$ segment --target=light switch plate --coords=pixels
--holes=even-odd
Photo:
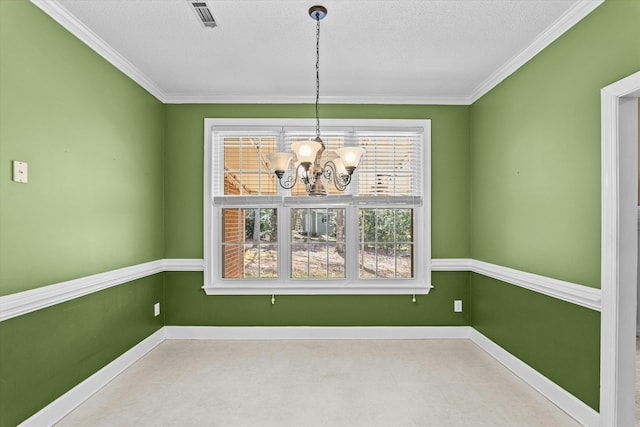
[[[160,303],[155,303],[154,306],[154,316],[158,316],[160,313]]]
[[[455,300],[454,303],[454,312],[462,312],[462,300]]]
[[[26,162],[18,161],[13,160],[13,181],[21,183],[28,183],[28,166]]]

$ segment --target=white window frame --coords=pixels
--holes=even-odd
[[[414,277],[410,279],[357,279],[358,263],[358,227],[346,222],[345,227],[346,252],[355,255],[347,256],[345,266],[347,273],[346,279],[289,279],[290,261],[289,251],[278,254],[278,279],[225,279],[221,277],[220,229],[222,208],[213,204],[213,188],[214,172],[214,133],[216,129],[245,127],[249,128],[300,127],[313,129],[316,123],[313,119],[222,119],[204,118],[204,283],[202,287],[207,295],[304,295],[327,294],[428,294],[432,288],[431,275],[431,120],[407,119],[322,119],[321,128],[370,128],[374,130],[421,128],[423,133],[422,205],[406,206],[414,209]],[[278,240],[288,248],[290,231],[288,227],[291,206],[283,205],[276,206],[266,203],[259,207],[278,207]],[[317,199],[317,206],[328,207],[334,206],[355,210],[362,208],[383,208],[404,207],[381,204],[362,206],[343,205],[330,196],[326,199]]]

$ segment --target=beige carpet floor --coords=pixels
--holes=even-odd
[[[471,342],[463,340],[275,341],[178,341],[167,340],[128,369],[61,421],[58,426],[376,426],[520,426],[574,426],[579,424]]]

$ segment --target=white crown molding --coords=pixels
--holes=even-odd
[[[164,104],[166,96],[160,87],[124,57],[79,20],[59,3],[55,0],[32,0],[30,1],[42,10],[53,19],[123,73],[134,81]]]
[[[584,426],[595,427],[600,425],[600,414],[580,400],[519,359],[508,352],[485,336],[474,328],[470,328],[470,339],[477,345],[515,374]]]
[[[469,271],[493,278],[511,284],[588,308],[598,311],[601,309],[602,291],[599,289],[547,277],[477,260],[476,259],[432,259],[432,271]]]
[[[469,104],[473,104],[484,95],[516,71],[545,48],[603,3],[605,0],[581,0],[575,4],[569,9],[550,26],[545,31],[538,35],[528,47],[505,63],[476,88],[469,97]]]
[[[165,340],[164,333],[164,327],[160,329],[145,339],[64,394],[21,423],[18,427],[29,427],[52,426],[102,388],[130,366]]]
[[[262,97],[250,96],[222,96],[208,95],[200,96],[173,94],[167,94],[164,99],[165,104],[314,104],[315,98],[308,96],[266,96]],[[465,96],[437,97],[395,96],[322,96],[320,101],[324,104],[382,104],[391,105],[395,104],[402,105],[471,105],[471,99]]]
[[[374,339],[393,340],[424,339],[466,339],[470,337],[471,330],[470,326],[418,326],[398,327],[394,326],[388,327],[381,326],[363,327],[303,327],[299,326],[287,327],[232,327],[210,326],[165,326],[165,339],[200,340],[344,340]]]
[[[0,296],[0,322],[18,316],[96,292],[107,288],[166,271],[203,271],[203,259],[162,259],[83,277],[9,295]]]

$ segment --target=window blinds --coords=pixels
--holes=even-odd
[[[380,197],[422,196],[422,168],[421,161],[422,137],[420,133],[412,132],[375,132],[365,131],[355,133],[356,143],[365,149],[365,153],[358,168],[356,169],[358,186],[357,195],[361,197],[367,196]]]
[[[337,157],[335,150],[347,146],[360,146],[365,149],[365,153],[345,193],[338,191],[330,183],[329,190],[330,195],[353,194],[355,204],[371,204],[378,203],[419,205],[423,194],[422,181],[423,135],[419,129],[370,129],[348,128],[332,129],[322,129],[322,138],[326,147],[321,163]],[[300,183],[289,192],[283,192],[270,168],[267,159],[268,154],[280,151],[290,152],[291,143],[300,140],[315,139],[315,132],[311,129],[289,128],[249,129],[227,129],[214,131],[213,168],[213,191],[217,204],[224,204],[222,197],[287,195],[294,196],[307,195]],[[294,169],[297,159],[293,156],[289,173],[295,173]]]

